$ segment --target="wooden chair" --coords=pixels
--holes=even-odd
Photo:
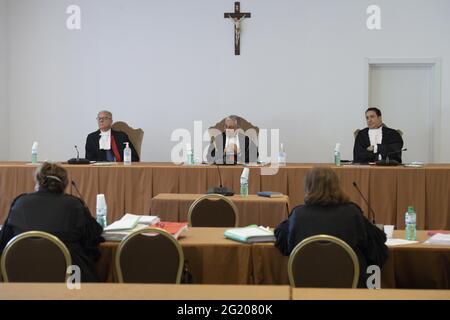
[[[129,126],[126,122],[120,121],[116,122],[113,122],[112,129],[117,131],[121,131],[127,134],[137,153],[140,159],[141,155],[141,149],[143,140],[144,132],[141,128],[135,129]]]
[[[225,196],[217,194],[208,194],[199,198],[190,206],[188,214],[188,223],[190,227],[237,227],[239,224],[239,217],[238,210],[234,203]]]
[[[289,257],[288,268],[289,282],[292,287],[306,287],[345,288],[357,288],[360,270],[358,258],[352,248],[341,239],[327,235],[317,235],[305,239],[296,246]]]
[[[67,269],[72,263],[71,255],[63,242],[53,235],[45,232],[37,231],[30,231],[18,235],[9,241],[4,250],[1,259],[1,270],[3,278],[5,282],[65,282],[68,276]]]

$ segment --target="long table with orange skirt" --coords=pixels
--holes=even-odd
[[[288,257],[282,256],[273,243],[247,244],[229,240],[224,237],[225,228],[190,228],[184,237],[179,240],[195,284],[240,284],[279,285],[288,284],[287,264]],[[420,243],[389,247],[389,258],[381,270],[381,288],[426,289],[450,289],[450,246],[423,244],[427,237],[426,231],[417,231],[417,238]],[[103,282],[117,282],[117,277],[114,260],[119,242],[106,242],[101,245],[101,257],[97,264],[97,272]],[[404,238],[404,231],[394,231],[394,238]]]
[[[367,214],[368,207],[355,188],[353,182],[357,184],[370,203],[378,223],[393,224],[400,229],[404,228],[404,214],[409,205],[413,205],[417,213],[417,225],[419,229],[450,229],[450,164],[433,164],[418,168],[404,167],[381,167],[365,165],[353,165],[337,167],[327,164],[290,164],[277,170],[270,170],[277,174],[266,175],[264,171],[268,167],[250,166],[249,193],[254,195],[259,191],[277,191],[289,196],[290,208],[303,203],[304,196],[303,181],[307,171],[316,166],[329,166],[339,174],[343,188],[353,201]],[[150,202],[152,198],[161,193],[203,194],[210,187],[220,185],[218,167],[209,165],[187,166],[165,163],[135,163],[127,166],[122,164],[104,165],[63,165],[68,171],[69,179],[74,181],[93,214],[95,214],[96,194],[101,193],[105,194],[108,207],[108,219],[109,223],[118,219],[125,213],[146,214],[150,213]],[[4,221],[13,199],[22,193],[34,191],[33,174],[37,166],[19,162],[0,162],[0,224]],[[231,188],[239,195],[240,177],[244,166],[222,166],[220,169],[223,185]],[[77,195],[76,191],[70,184],[65,192]]]

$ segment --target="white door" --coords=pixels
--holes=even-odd
[[[432,162],[433,158],[431,141],[432,137],[431,101],[432,93],[432,66],[406,64],[408,65],[370,65],[369,72],[369,105],[379,107],[382,112],[383,122],[389,127],[396,129],[400,129],[403,133],[404,147],[408,150],[402,153],[402,159],[405,164],[413,161]]]

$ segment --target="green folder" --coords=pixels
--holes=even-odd
[[[224,236],[229,239],[245,243],[273,242],[276,240],[273,231],[268,228],[261,227],[261,226],[252,225],[246,227],[229,229],[224,232]]]

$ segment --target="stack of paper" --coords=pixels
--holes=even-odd
[[[403,239],[394,239],[388,238],[385,244],[388,246],[392,246],[405,245],[411,244],[418,243],[418,241],[411,241]]]
[[[120,230],[106,231],[102,234],[103,238],[107,241],[119,241],[123,240],[126,236],[136,231],[148,228],[148,225],[142,224],[138,224],[133,228],[132,229]]]
[[[116,221],[104,229],[103,237],[108,241],[120,241],[129,234],[138,230],[140,230],[152,225],[159,223],[160,219],[156,216],[136,215],[126,213],[120,220]]]
[[[266,242],[275,242],[275,238],[274,233],[270,229],[259,226],[248,226],[250,227],[237,228],[229,229],[225,231],[224,236],[229,239],[241,242],[249,243]]]
[[[425,243],[429,244],[446,245],[450,245],[450,234],[446,234],[438,233],[428,239]]]
[[[136,215],[127,213],[120,219],[123,220],[127,220],[138,219],[138,223],[141,224],[152,225],[156,224],[160,222],[160,218],[156,216],[142,215]]]
[[[135,228],[139,221],[139,220],[138,216],[134,218],[129,218],[123,219],[123,218],[115,222],[104,228],[104,232],[117,231],[131,230],[131,229]]]

